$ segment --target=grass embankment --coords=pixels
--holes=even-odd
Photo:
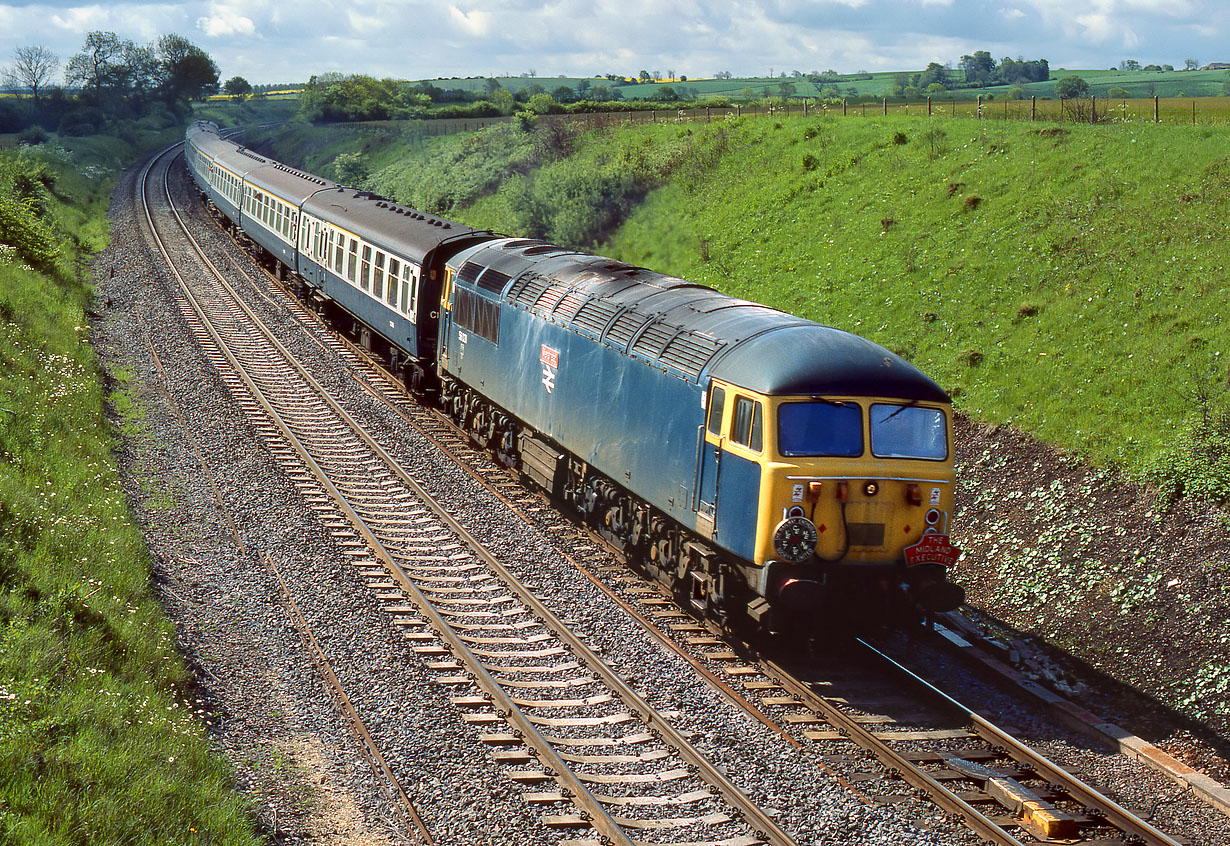
[[[887,117],[861,119],[812,116],[684,125],[642,125],[577,137],[524,133],[509,124],[470,135],[423,139],[395,148],[389,140],[303,135],[280,152],[291,157],[314,151],[313,168],[343,149],[379,148],[367,162],[370,187],[433,212],[512,234],[535,234],[662,270],[866,336],[906,356],[952,392],[959,407],[981,421],[1012,424],[1095,463],[1153,480],[1170,492],[1230,497],[1230,419],[1227,415],[1226,253],[1222,231],[1230,209],[1230,133],[1222,129],[1130,123],[1091,126]]]
[[[82,262],[107,242],[106,206],[114,172],[83,164],[62,150],[38,153],[0,152],[0,840],[11,843],[84,844],[115,843],[256,843],[244,801],[231,790],[231,772],[211,756],[187,688],[189,677],[173,646],[173,631],[150,591],[150,566],[140,532],[132,523],[112,454],[115,436],[103,409],[106,401],[128,411],[133,427],[140,417],[120,383],[109,395],[102,387],[97,359],[87,341],[91,292]],[[127,159],[112,142],[94,141],[93,147]]]

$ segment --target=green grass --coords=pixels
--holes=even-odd
[[[1223,288],[1227,257],[1219,231],[1230,206],[1230,134],[1212,128],[1069,125],[1050,135],[1029,124],[878,118],[864,120],[752,121],[732,128],[731,154],[694,188],[672,185],[657,191],[612,241],[612,253],[867,336],[907,356],[953,392],[960,407],[981,421],[1012,423],[1098,463],[1142,473],[1171,450],[1174,433],[1194,416],[1194,388],[1211,373],[1225,376],[1226,304]]]
[[[0,248],[0,841],[56,844],[255,843],[249,809],[231,787],[231,771],[211,755],[185,668],[173,645],[173,630],[150,591],[150,564],[139,530],[133,525],[115,465],[113,431],[106,417],[98,362],[87,341],[89,293],[80,263],[86,252],[106,245],[105,210],[113,171],[93,171],[78,159],[68,168],[63,150],[45,150],[42,162],[1,152],[0,193],[18,200],[0,208],[0,231],[42,235],[42,248],[28,237],[20,250]],[[109,398],[135,417],[140,411],[121,382]]]

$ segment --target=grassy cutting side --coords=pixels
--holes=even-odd
[[[150,591],[150,563],[139,531],[133,524],[115,466],[115,435],[103,409],[108,400],[134,418],[140,413],[120,382],[109,396],[104,392],[98,362],[88,342],[87,309],[92,292],[78,263],[106,243],[107,178],[53,151],[52,156],[0,153],[0,463],[0,841],[63,844],[256,843],[246,803],[233,790],[230,770],[210,753],[201,717],[188,697],[188,676],[173,644],[173,631]]]

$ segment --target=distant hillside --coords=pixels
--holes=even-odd
[[[867,73],[795,75],[789,71],[783,76],[718,79],[714,78],[665,78],[655,82],[616,82],[603,77],[496,77],[495,81],[514,94],[533,86],[551,94],[562,86],[580,95],[596,87],[616,91],[625,99],[656,99],[664,86],[686,98],[727,97],[737,99],[781,96],[783,82],[790,85],[790,96],[798,98],[819,98],[834,96],[847,99],[872,98],[902,99],[895,87],[904,82],[907,86],[920,70]],[[1169,98],[1218,97],[1227,95],[1230,73],[1225,69],[1193,70],[1127,70],[1069,69],[1051,67],[1049,80],[978,87],[964,87],[960,69],[949,71],[954,83],[952,90],[934,95],[936,99],[967,99],[1013,96],[1048,98],[1055,96],[1054,84],[1063,77],[1076,75],[1090,84],[1090,93],[1100,98],[1111,96],[1111,92],[1125,92],[1132,98],[1158,97]],[[421,81],[445,89],[481,92],[489,88],[487,77],[443,78]],[[921,89],[907,99],[925,99],[927,92]]]

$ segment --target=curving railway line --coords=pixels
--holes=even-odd
[[[165,186],[168,153],[151,164],[149,174],[162,161],[163,185],[146,184],[149,226],[180,283],[190,325],[301,490],[334,520],[335,534],[352,553],[352,564],[369,578],[374,596],[417,645],[412,649],[457,692],[451,701],[464,710],[466,723],[506,729],[483,738],[503,748],[496,756],[505,763],[531,765],[511,777],[526,783],[554,782],[557,789],[532,793],[528,800],[548,806],[569,802],[575,811],[549,814],[549,825],[590,827],[608,843],[634,843],[631,832],[652,832],[654,843],[789,844],[796,842],[675,730],[667,717],[650,706],[429,496],[263,325],[202,251],[195,252],[206,273],[190,283],[178,270],[166,242],[172,237],[192,239]],[[153,203],[164,202],[180,231],[164,234]]]
[[[482,740],[549,826],[576,834],[571,843],[792,844],[793,837],[675,727],[677,715],[655,709],[471,532],[449,513],[271,332],[226,277],[198,245],[187,259],[182,243],[194,241],[171,196],[173,148],[148,165],[141,191],[148,225],[180,287],[183,317],[235,397],[379,605]],[[540,496],[520,487],[505,470],[484,459],[445,418],[410,401],[354,349],[330,343],[361,371],[350,376],[427,437],[531,524],[544,520],[574,566],[725,697],[794,748],[812,751],[819,765],[867,802],[895,802],[894,790],[934,803],[985,842],[1000,844],[1062,843],[1180,843],[871,649],[843,667],[775,664],[681,610],[659,586],[609,564],[612,550],[559,519]],[[305,619],[295,611],[294,589],[279,577],[289,611],[320,672],[419,842],[433,838],[353,708]],[[893,719],[840,686],[908,690],[910,720]],[[317,317],[271,284],[264,298],[306,325]]]

